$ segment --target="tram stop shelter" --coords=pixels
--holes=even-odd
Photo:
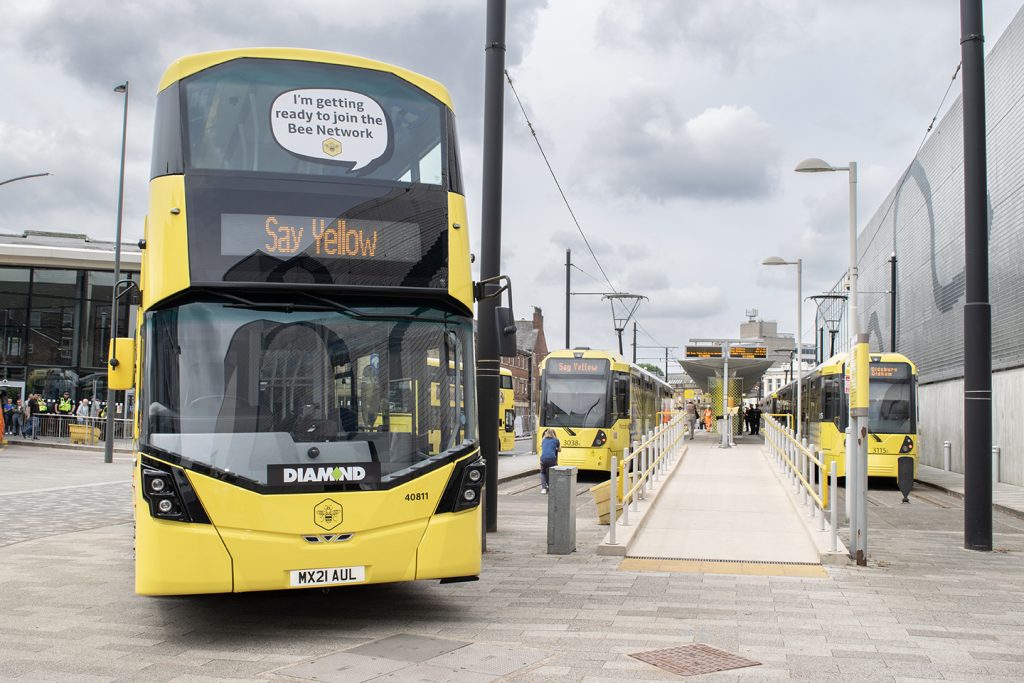
[[[767,359],[767,347],[743,343],[735,343],[731,340],[716,341],[712,343],[689,344],[685,348],[684,358],[678,361],[690,378],[711,396],[711,407],[720,419],[724,385],[729,401],[729,406],[738,408],[744,392],[758,383],[763,375],[773,365],[774,360]],[[722,382],[727,372],[729,382]]]

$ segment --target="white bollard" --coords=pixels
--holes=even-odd
[[[947,440],[943,442],[943,455],[944,471],[951,471],[951,442]]]
[[[992,473],[992,479],[993,483],[1000,483],[1000,468],[1001,448],[998,446],[993,446],[991,455]]]
[[[618,498],[617,479],[617,471],[618,463],[617,456],[611,456],[610,470],[609,509],[609,524],[610,528],[609,533],[609,545],[617,545],[616,537],[617,515]],[[628,448],[626,452],[628,455]]]
[[[836,552],[838,547],[837,536],[838,521],[837,516],[837,500],[838,490],[837,463],[833,460],[830,467],[830,521],[831,525],[830,540],[830,548],[831,552]]]

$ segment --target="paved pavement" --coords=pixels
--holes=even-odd
[[[689,443],[688,452],[671,477],[664,483],[657,502],[647,514],[643,527],[630,546],[628,556],[668,559],[797,563],[819,563],[819,555],[767,458],[762,454],[760,441],[752,437],[738,441],[735,447],[722,450],[714,436],[702,432]]]
[[[624,560],[594,553],[607,528],[597,525],[585,480],[577,498],[577,552],[563,556],[546,555],[546,499],[532,476],[508,481],[499,490],[499,532],[490,535],[480,582],[443,585],[429,582],[311,591],[147,599],[132,594],[132,536],[127,489],[123,483],[105,484],[127,470],[125,462],[105,466],[50,450],[9,447],[0,453],[0,480],[11,495],[0,496],[1,526],[31,530],[29,537],[0,539],[0,679],[60,681],[362,680],[665,681],[681,678],[627,655],[653,649],[701,643],[760,662],[758,666],[685,679],[699,681],[780,680],[907,680],[1019,681],[1024,670],[1024,519],[995,514],[997,552],[978,553],[962,550],[962,510],[958,499],[921,488],[905,506],[893,487],[871,490],[871,560],[867,568],[827,566],[825,578],[621,570]],[[49,491],[70,481],[98,485]],[[50,475],[40,487],[39,472]]]

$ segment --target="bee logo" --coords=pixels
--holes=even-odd
[[[326,499],[318,503],[314,508],[314,522],[320,527],[326,530],[332,530],[343,522],[343,513],[342,506],[332,499]]]
[[[322,146],[323,151],[330,156],[338,156],[342,151],[342,146],[341,142],[333,138],[328,138],[323,141]]]

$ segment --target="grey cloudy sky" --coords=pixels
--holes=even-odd
[[[754,308],[785,330],[795,330],[795,275],[790,268],[762,268],[759,262],[768,255],[805,259],[804,294],[827,290],[846,270],[846,174],[796,175],[791,168],[803,157],[820,156],[839,166],[856,159],[860,167],[860,225],[864,226],[909,163],[959,61],[959,2],[928,0],[825,2],[810,0],[509,0],[507,67],[595,252],[616,289],[647,295],[639,310],[641,344],[683,345],[690,336],[736,336],[745,309]],[[255,45],[308,47],[352,53],[391,62],[435,78],[450,88],[458,116],[475,251],[479,251],[485,0],[309,0],[275,1],[1,0],[4,112],[0,119],[0,180],[45,170],[55,175],[0,186],[0,233],[37,229],[114,236],[122,98],[110,90],[125,79],[131,82],[125,221],[125,240],[140,238],[145,213],[155,88],[163,69],[178,56],[200,51]],[[602,279],[546,170],[510,92],[506,89],[503,270],[513,277],[518,317],[542,307],[550,348],[564,344],[564,249],[587,274]],[[573,300],[573,345],[614,347],[610,308],[599,297],[579,296]],[[1020,8],[1020,0],[985,0],[985,31],[989,50]],[[575,270],[574,291],[603,291],[608,287]],[[814,310],[808,304],[803,313],[808,339]],[[958,79],[945,108],[961,92]]]

